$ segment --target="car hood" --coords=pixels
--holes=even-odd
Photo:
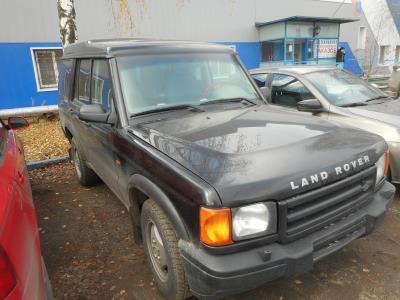
[[[343,176],[347,176],[373,164],[387,147],[381,138],[373,134],[358,130],[335,126],[320,119],[295,112],[291,113],[265,105],[254,108],[198,113],[167,119],[161,119],[132,127],[134,133],[200,177],[214,187],[218,193],[224,206],[231,207],[264,200],[280,200],[337,180],[341,177],[334,174],[334,168],[367,155],[370,159],[369,163],[357,167]],[[302,179],[326,171],[329,175],[327,180],[312,184],[301,186]]]
[[[357,107],[355,108],[349,108],[350,112],[356,115],[372,119],[400,128],[400,100],[394,100],[388,101],[383,103]]]

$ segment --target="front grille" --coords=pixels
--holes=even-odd
[[[354,175],[318,189],[279,202],[280,228],[281,239],[283,243],[290,242],[310,234],[332,224],[365,206],[372,200],[372,194],[374,190],[375,182],[376,167],[373,166]]]

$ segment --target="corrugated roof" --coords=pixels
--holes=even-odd
[[[256,22],[254,26],[259,27],[266,25],[268,25],[281,22],[290,21],[312,22],[325,22],[341,24],[343,23],[347,23],[359,21],[359,19],[338,18],[319,17],[301,16],[291,16],[293,17],[289,17],[281,19],[271,21],[261,22]],[[392,0],[395,1],[400,1],[398,0]]]

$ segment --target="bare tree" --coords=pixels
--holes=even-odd
[[[384,56],[395,57],[395,45],[391,44],[390,40],[387,39],[388,36],[393,37],[397,35],[397,31],[393,29],[393,20],[389,10],[389,13],[383,2],[379,2],[377,1],[374,8],[376,17],[368,19],[371,32],[367,37],[365,43],[365,49],[357,49],[357,58],[364,71],[365,76],[368,78],[372,75],[380,73],[385,74],[390,73],[389,67],[386,63],[390,62]],[[385,54],[380,54],[382,50],[384,50]],[[381,55],[385,61],[381,62]],[[381,46],[388,46],[385,48],[381,48]]]
[[[74,5],[74,0],[57,0],[58,8],[59,21],[60,35],[62,43],[64,47],[74,43],[78,40],[76,22],[76,15]]]
[[[367,38],[366,43],[366,47],[364,55],[364,62],[363,67],[366,77],[367,78],[368,78],[376,71],[376,67],[378,63],[378,57],[380,53],[379,39],[380,39],[382,28],[383,21],[383,17],[381,17],[379,21],[378,32],[377,30],[376,37],[376,39],[373,33]]]

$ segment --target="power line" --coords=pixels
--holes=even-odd
[[[343,0],[340,4],[335,11],[332,16],[332,18],[336,16],[337,13],[346,1],[347,0]]]

